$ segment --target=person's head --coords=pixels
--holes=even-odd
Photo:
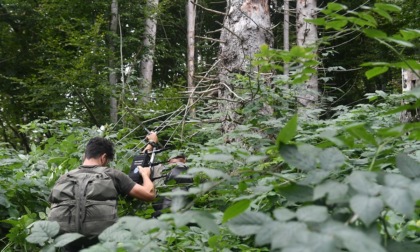
[[[169,158],[168,163],[175,163],[179,162],[186,163],[186,157],[184,153],[179,153],[175,155],[173,155],[173,156]]]
[[[88,143],[86,147],[85,152],[84,158],[87,159],[101,159],[101,163],[105,164],[114,159],[114,147],[113,143],[109,140],[101,137],[93,137]]]

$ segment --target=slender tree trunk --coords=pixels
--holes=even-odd
[[[283,43],[284,51],[288,51],[290,50],[289,41],[289,32],[290,24],[289,19],[290,15],[289,0],[284,0],[284,15],[283,34]],[[288,76],[289,74],[289,67],[288,63],[284,63],[284,75]]]
[[[109,75],[109,82],[111,86],[112,91],[110,101],[110,119],[112,123],[117,123],[118,119],[118,106],[117,102],[115,88],[116,90],[117,80],[116,66],[113,57],[109,61],[109,67],[111,71]],[[118,35],[118,0],[113,0],[111,6],[111,14],[112,18],[111,19],[110,30],[112,34]],[[114,40],[115,39],[111,36],[109,40],[109,46],[113,56],[116,50]]]
[[[219,62],[218,77],[220,83],[219,98],[223,101],[219,103],[219,109],[222,114],[222,130],[224,133],[229,132],[235,129],[237,124],[241,122],[236,110],[240,108],[241,104],[244,100],[241,96],[241,86],[232,81],[235,73],[248,74],[251,79],[253,69],[251,66],[251,60],[254,54],[260,50],[261,45],[266,44],[271,45],[273,38],[271,30],[271,24],[269,12],[269,0],[230,0],[228,4],[220,38],[221,41],[218,58]]]
[[[188,73],[187,75],[188,89],[190,97],[188,102],[190,109],[190,115],[195,118],[195,110],[193,106],[194,101],[192,97],[195,87],[194,81],[195,69],[195,63],[194,65],[195,57],[195,25],[196,11],[195,0],[188,0],[187,7],[187,25],[188,23],[187,31],[188,29],[187,36],[188,50],[187,63]]]
[[[306,22],[305,19],[309,19],[316,18],[316,8],[317,4],[316,0],[297,0],[296,10],[297,14],[297,45],[305,47],[312,47],[316,48],[316,43],[318,39],[317,32],[317,27],[313,24]],[[298,102],[304,107],[312,108],[315,107],[319,97],[318,88],[318,78],[317,74],[313,74],[310,78],[305,84],[303,88],[300,89],[300,93],[298,98]]]
[[[408,92],[412,90],[416,87],[420,87],[420,80],[419,75],[420,77],[420,71],[412,72],[414,71],[403,69],[402,72],[402,89],[403,93]],[[420,121],[420,108],[415,109],[403,111],[400,116],[401,123],[402,122],[416,122]],[[404,104],[408,104],[411,102],[407,101],[404,101]]]
[[[145,53],[140,64],[140,71],[141,77],[140,84],[140,88],[143,94],[143,101],[149,101],[149,97],[152,89],[152,80],[154,60],[153,59],[155,50],[155,46],[157,23],[157,8],[160,0],[148,0],[146,9],[148,13],[148,17],[145,22],[145,30],[143,36],[143,45],[145,49]]]

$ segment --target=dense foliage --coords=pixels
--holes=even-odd
[[[117,156],[112,166],[127,173],[133,154],[143,146],[144,127],[158,130],[162,145],[184,150],[188,154],[189,175],[194,177],[194,185],[186,191],[172,191],[176,185],[158,187],[159,194],[172,197],[174,203],[169,211],[157,219],[151,219],[152,210],[151,205],[119,198],[120,221],[100,234],[100,243],[84,251],[169,251],[419,251],[420,213],[420,123],[399,123],[399,112],[420,106],[420,89],[401,95],[392,89],[372,91],[363,95],[366,103],[350,106],[344,105],[318,108],[308,112],[322,116],[298,118],[294,87],[305,81],[318,63],[311,49],[294,47],[288,52],[263,47],[254,63],[260,70],[261,78],[253,79],[238,74],[234,84],[241,88],[241,122],[235,130],[224,135],[220,133],[219,113],[213,109],[216,101],[207,101],[197,106],[197,119],[186,120],[186,108],[182,100],[171,100],[177,91],[177,87],[166,87],[154,103],[126,111],[124,123],[113,125],[102,123],[94,127],[76,114],[87,112],[79,102],[73,102],[75,110],[65,105],[62,111],[67,117],[29,117],[26,122],[10,120],[2,124],[4,131],[15,130],[15,136],[23,136],[25,148],[10,144],[14,141],[0,145],[0,208],[0,231],[2,251],[54,251],[81,236],[77,234],[58,235],[57,223],[45,221],[49,206],[47,200],[51,187],[59,176],[79,165],[85,144],[91,137],[99,135],[109,137],[116,144]],[[324,7],[321,17],[312,21],[327,31],[360,33],[367,40],[384,44],[400,58],[380,61],[375,58],[364,59],[365,67],[369,67],[363,78],[377,81],[382,85],[389,85],[388,79],[375,79],[388,70],[406,68],[420,69],[419,64],[401,51],[416,49],[420,32],[412,27],[401,27],[388,34],[384,33],[378,25],[380,18],[388,19],[401,10],[397,5],[378,4],[355,11],[335,2]],[[82,65],[91,60],[100,68],[101,57],[109,52],[102,43],[103,34],[99,28],[105,23],[98,13],[104,6],[93,2],[86,5],[92,15],[88,22],[98,24],[96,28],[86,24],[86,19],[75,15],[52,30],[39,24],[40,31],[66,37],[68,51],[85,56],[68,58],[46,57],[56,62],[42,66],[44,75],[34,75],[34,83],[40,78],[62,84],[65,78],[77,88],[83,88],[84,97],[92,98],[91,102],[104,99],[105,89],[91,87],[104,80],[98,77],[102,72],[93,75]],[[280,71],[282,62],[289,62],[292,70],[289,77],[275,75],[270,86],[262,85],[264,73]],[[44,43],[42,48],[60,48],[58,39],[39,39]],[[21,76],[13,80],[18,90],[26,86],[27,76]],[[85,43],[93,43],[102,54],[91,54]],[[49,10],[44,6],[45,15],[66,15],[54,9]],[[19,3],[19,8],[26,6],[29,14],[38,11],[30,4]],[[67,2],[68,14],[77,9],[77,2]],[[179,6],[164,2],[163,8],[170,11]],[[166,160],[170,152],[161,152],[157,159]],[[91,116],[103,116],[99,106]],[[325,44],[334,42],[332,36],[321,41]],[[57,7],[54,1],[47,1],[49,8]],[[73,69],[60,68],[66,64],[77,66]],[[227,144],[225,138],[241,139]],[[50,86],[50,91],[61,92],[60,88]],[[137,113],[142,120],[134,127]],[[25,97],[18,95],[16,102],[23,102]],[[409,105],[401,105],[403,101],[414,101]],[[262,113],[269,105],[271,113]],[[40,111],[43,105],[35,103]],[[49,99],[47,103],[60,101]],[[106,122],[105,117],[97,122]],[[166,72],[162,66],[158,71]],[[50,22],[58,21],[46,18]]]

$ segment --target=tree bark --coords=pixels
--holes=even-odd
[[[317,4],[316,0],[297,0],[296,10],[297,14],[297,45],[304,47],[312,47],[316,48],[316,43],[318,39],[317,32],[317,27],[313,24],[306,22],[305,19],[311,19],[316,18],[316,8]],[[300,94],[298,96],[298,102],[304,107],[311,108],[315,107],[319,97],[318,90],[318,78],[317,74],[313,74],[300,90]]]
[[[251,60],[254,54],[260,50],[261,45],[266,44],[271,45],[273,38],[271,30],[271,24],[269,12],[269,0],[230,0],[228,4],[220,38],[221,41],[218,58],[219,62],[218,77],[220,84],[220,88],[218,96],[223,101],[219,103],[219,109],[222,114],[222,132],[226,133],[235,129],[240,120],[240,118],[236,111],[240,107],[243,100],[241,97],[241,87],[232,81],[235,73],[247,74],[251,77],[253,69],[251,66]]]
[[[415,88],[420,86],[419,79],[420,81],[419,75],[420,77],[420,71],[412,72],[414,71],[403,69],[402,72],[402,91],[403,93],[408,92],[414,89]],[[417,109],[407,110],[402,112],[400,116],[400,121],[404,123],[409,122],[419,122],[420,120],[420,108],[415,108]],[[403,104],[410,104],[410,102],[408,101],[403,101]]]
[[[157,8],[160,0],[148,0],[146,9],[148,13],[148,17],[145,22],[145,30],[143,34],[143,45],[145,49],[145,53],[140,64],[140,72],[141,76],[140,85],[140,89],[143,95],[143,101],[146,102],[150,101],[149,97],[152,89],[152,81],[154,60],[153,60],[155,49],[156,34],[157,24]]]
[[[111,86],[112,92],[111,90],[110,105],[110,119],[112,123],[117,123],[118,119],[118,106],[116,96],[115,88],[117,84],[117,79],[116,66],[113,57],[109,61],[109,67],[111,71],[109,75],[109,82]],[[118,0],[113,0],[111,6],[111,18],[110,29],[111,33],[117,36],[118,32]],[[114,56],[116,50],[114,40],[112,36],[109,40],[109,47]]]
[[[290,50],[289,41],[289,36],[290,26],[289,19],[290,15],[289,0],[284,0],[284,10],[283,37],[283,43],[284,51],[288,51]],[[289,65],[288,63],[284,63],[284,75],[287,76],[289,75]]]
[[[187,7],[187,45],[188,49],[187,58],[187,66],[188,70],[187,79],[189,95],[188,103],[190,110],[190,116],[195,117],[195,110],[193,106],[194,102],[193,98],[192,98],[195,87],[194,81],[195,69],[195,25],[196,11],[195,0],[188,0]]]

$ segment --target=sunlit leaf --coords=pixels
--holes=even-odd
[[[233,218],[242,213],[249,208],[251,201],[247,199],[245,199],[234,203],[234,204],[228,207],[224,212],[223,218],[223,222],[225,222]]]
[[[332,170],[340,168],[344,163],[345,161],[345,157],[340,150],[335,147],[333,147],[322,150],[319,156],[320,164],[322,169],[328,170]]]
[[[383,199],[388,206],[397,212],[405,215],[410,217],[413,215],[414,211],[414,207],[415,203],[409,191],[404,189],[399,188],[395,188],[385,187],[381,189],[381,193],[383,197]]]
[[[280,131],[277,137],[277,143],[279,147],[282,143],[286,144],[296,136],[297,132],[297,115],[296,115],[292,117]]]
[[[369,79],[370,79],[383,73],[387,72],[389,68],[387,67],[375,67],[365,72],[365,74],[368,80]]]

